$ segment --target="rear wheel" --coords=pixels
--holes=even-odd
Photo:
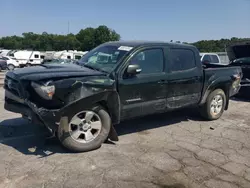
[[[208,120],[215,120],[220,118],[224,111],[226,103],[226,97],[224,91],[220,89],[217,89],[212,92],[211,92],[207,98],[207,100],[205,104],[201,107],[201,115]]]
[[[58,133],[58,137],[63,146],[72,151],[79,152],[84,152],[92,150],[99,148],[102,144],[107,138],[110,130],[111,124],[111,120],[109,115],[105,109],[100,106],[96,106],[90,109],[80,110],[72,113],[68,115],[69,122],[67,127],[65,128],[59,124]]]

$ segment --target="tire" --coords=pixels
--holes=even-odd
[[[222,115],[224,111],[226,104],[226,96],[223,90],[219,89],[217,89],[212,92],[211,92],[207,98],[206,103],[202,106],[201,107],[200,112],[203,117],[208,120],[215,120],[219,119]],[[219,101],[215,105],[221,106],[221,108],[216,108],[221,110],[217,111],[217,113],[214,113],[211,111],[215,110],[214,103],[214,101],[212,100],[220,98],[222,100],[221,104]],[[212,107],[213,105],[213,109]]]
[[[8,70],[12,71],[13,69],[14,71],[15,66],[13,64],[9,64],[8,66]]]
[[[0,65],[0,73],[2,71],[2,67]]]
[[[91,108],[87,109],[72,110],[68,116],[68,123],[69,121],[67,128],[65,128],[61,125],[59,125],[57,133],[58,138],[62,145],[69,150],[75,152],[85,152],[93,150],[100,148],[102,144],[107,138],[109,134],[111,126],[111,119],[107,111],[101,106],[98,105]],[[79,130],[86,125],[92,125],[93,122],[92,121],[93,118],[99,118],[99,119],[101,123],[101,127],[98,135],[90,141],[85,140],[87,136],[86,137],[87,132],[92,131],[92,127],[86,132],[82,132],[84,130],[81,130],[81,134],[80,136],[73,136],[74,131],[77,131],[79,134]],[[95,114],[91,120],[90,118],[91,123],[89,124],[84,122],[80,123],[82,125],[78,125],[76,129],[72,131],[73,127],[75,128],[75,124],[72,124],[73,120],[76,120],[74,119],[78,113],[78,117],[86,115],[86,114],[90,112]],[[84,121],[88,119],[85,117],[81,120]],[[94,135],[94,133],[92,134],[90,135]]]
[[[28,63],[27,62],[26,67],[31,67],[31,65],[32,64]]]

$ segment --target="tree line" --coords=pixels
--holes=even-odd
[[[105,42],[112,41],[116,41],[121,39],[120,35],[113,30],[104,25],[100,25],[99,27],[95,28],[89,27],[81,30],[75,35],[71,33],[66,35],[48,34],[46,31],[41,34],[37,34],[32,32],[24,33],[20,36],[9,36],[0,38],[0,47],[6,49],[27,49],[43,51],[52,51],[71,50],[75,50],[88,51],[101,44]]]
[[[99,27],[95,28],[89,27],[81,30],[75,35],[71,33],[66,35],[47,34],[49,33],[45,32],[41,34],[37,34],[32,32],[24,33],[20,36],[9,36],[0,38],[0,47],[6,49],[27,49],[43,51],[47,51],[74,50],[88,51],[101,44],[105,42],[112,41],[117,41],[121,39],[121,36],[114,30],[104,25],[100,25]],[[210,40],[202,40],[197,42],[191,43],[183,42],[183,43],[195,45],[201,52],[223,52],[228,45],[234,44],[239,42],[250,41],[250,38],[238,38],[234,37],[230,39]],[[179,43],[181,41],[175,41]]]

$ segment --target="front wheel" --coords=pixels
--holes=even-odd
[[[63,146],[72,151],[79,152],[84,152],[93,150],[101,147],[102,143],[107,139],[111,126],[111,119],[109,115],[105,109],[100,106],[95,106],[95,107],[88,109],[83,110],[79,110],[68,115],[68,126],[64,127],[61,125],[59,125],[58,130],[58,137]]]
[[[224,91],[220,89],[217,89],[212,92],[211,92],[207,98],[206,102],[201,108],[201,114],[205,119],[210,120],[214,120],[219,119],[222,115],[224,111],[226,104],[226,97]]]

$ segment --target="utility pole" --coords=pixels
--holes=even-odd
[[[67,52],[69,49],[69,42],[68,39],[69,41],[68,36],[67,37]],[[70,24],[68,20],[68,31],[67,35],[68,35],[69,35],[70,28]]]

